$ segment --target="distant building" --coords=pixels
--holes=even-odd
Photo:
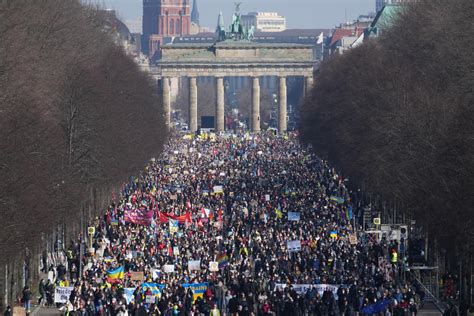
[[[241,16],[243,26],[249,28],[253,26],[257,30],[261,32],[278,32],[286,30],[286,18],[282,16],[275,12],[251,12],[246,15]]]
[[[322,45],[317,43],[320,35],[323,34],[322,38],[326,38],[330,33],[330,29],[289,29],[279,32],[261,32],[259,31],[255,32],[253,41],[263,43],[285,43],[314,45],[314,53],[315,59],[320,59],[322,55]],[[214,43],[217,39],[217,35],[213,32],[201,32],[199,33],[175,38],[173,43]],[[220,14],[218,20],[218,25],[223,26],[223,20]]]
[[[364,34],[366,38],[377,37],[381,35],[385,30],[391,26],[394,21],[401,12],[403,10],[403,6],[397,5],[386,5],[378,13],[374,20],[371,24],[366,30]]]
[[[329,37],[325,49],[325,53],[330,55],[335,54],[343,54],[347,50],[351,48],[353,43],[364,33],[364,28],[336,28],[333,32]]]
[[[364,33],[365,30],[368,29],[375,19],[375,15],[373,13],[365,15],[361,15],[355,20],[351,22],[341,23],[340,26],[335,28],[325,44],[325,54],[329,55],[334,54],[343,54],[345,51],[358,45],[363,41]]]
[[[160,46],[166,42],[165,38],[172,38],[190,34],[191,26],[191,14],[190,0],[143,0],[143,25],[142,48],[143,53],[152,57],[159,51]],[[196,7],[195,16],[199,17]]]
[[[418,1],[416,0],[374,0],[376,1],[375,6],[376,4],[376,13],[377,13],[382,10],[382,8],[386,5],[397,5],[409,3]]]
[[[139,19],[131,20],[126,20],[125,23],[130,31],[132,33],[139,34],[143,34],[143,18],[141,17],[137,18]]]

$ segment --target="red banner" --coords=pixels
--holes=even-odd
[[[124,220],[127,222],[136,224],[149,226],[151,223],[153,219],[154,211],[152,210],[142,210],[137,209],[133,210],[126,210],[124,214]]]
[[[178,220],[179,223],[181,224],[185,224],[187,220],[190,224],[191,222],[191,214],[190,212],[186,212],[185,214],[178,216],[173,215],[168,213],[160,212],[159,213],[159,221],[162,223],[168,223],[169,219]]]

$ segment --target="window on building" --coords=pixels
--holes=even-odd
[[[170,23],[169,30],[169,34],[174,34],[174,21],[175,20],[171,19],[169,25]]]

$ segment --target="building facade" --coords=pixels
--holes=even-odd
[[[191,11],[190,0],[143,0],[143,26],[142,49],[145,54],[152,57],[157,53],[165,38],[170,37],[176,37],[190,34],[191,22]]]
[[[264,32],[278,32],[286,30],[286,18],[282,16],[275,12],[251,12],[246,15],[241,15],[242,23],[243,27],[249,28],[253,26],[257,31]]]
[[[376,4],[375,2],[376,8],[376,13],[380,12],[385,5],[399,5],[414,2],[418,1],[416,0],[376,0]]]

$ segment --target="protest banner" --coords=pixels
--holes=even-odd
[[[206,282],[204,283],[198,283],[186,284],[182,284],[182,285],[185,289],[190,288],[192,289],[193,293],[193,299],[195,300],[199,297],[203,298],[203,296],[208,287],[208,283]]]
[[[130,272],[130,279],[133,281],[143,281],[144,279],[144,273],[142,272]]]
[[[200,270],[200,266],[201,262],[200,260],[191,260],[189,261],[188,262],[188,270],[191,271],[196,270]]]
[[[300,240],[294,240],[292,241],[287,241],[287,246],[288,252],[293,252],[302,250],[301,249],[301,244]]]
[[[297,293],[300,295],[305,295],[308,290],[312,289],[316,290],[321,297],[323,296],[323,293],[327,291],[332,292],[336,300],[337,300],[337,292],[340,286],[341,285],[319,284],[291,284],[291,286],[295,291]],[[289,284],[283,283],[278,283],[276,284],[275,285],[275,289],[284,290],[288,285]]]
[[[54,298],[54,302],[63,304],[68,302],[70,296],[72,291],[73,291],[74,287],[63,287],[59,286],[55,288]]]
[[[163,267],[163,271],[166,273],[171,273],[175,272],[175,266],[172,264],[168,264],[170,265],[164,265]]]
[[[288,212],[288,220],[291,221],[300,221],[300,213],[298,212]]]
[[[124,214],[124,218],[125,222],[127,222],[135,224],[148,226],[150,225],[153,219],[154,212],[153,210],[147,211],[149,210],[134,209],[132,210],[125,210]]]

